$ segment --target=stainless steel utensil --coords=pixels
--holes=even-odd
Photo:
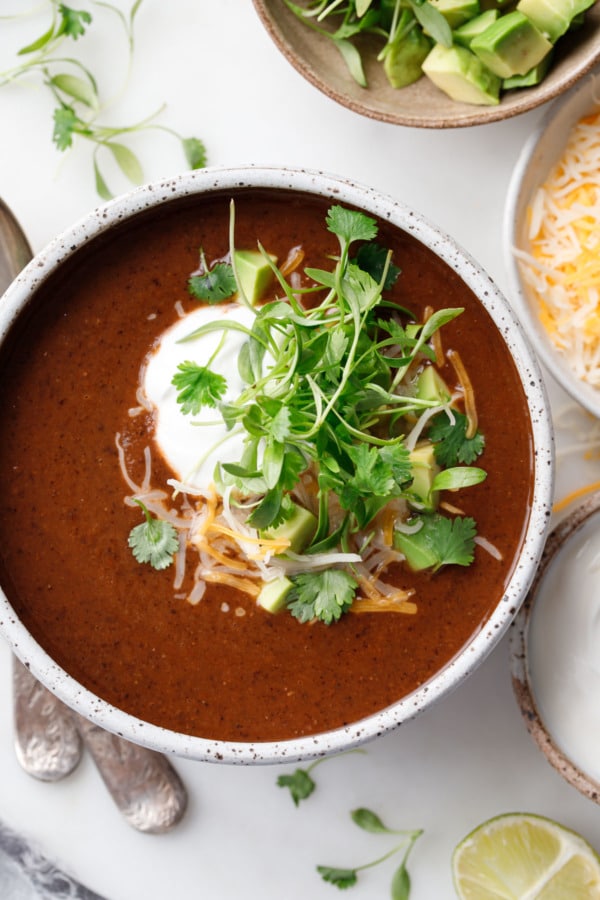
[[[142,832],[161,833],[172,828],[182,817],[187,806],[187,792],[178,774],[163,754],[133,744],[106,731],[70,710],[37,680],[22,663],[15,658],[13,668],[15,743],[17,758],[25,770],[34,777],[48,781],[56,780],[70,773],[80,761],[83,743],[90,753],[112,798],[129,824]],[[0,292],[5,290],[32,256],[31,249],[19,224],[6,204],[0,198]],[[0,890],[0,897],[9,896]]]

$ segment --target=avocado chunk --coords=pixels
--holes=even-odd
[[[519,0],[516,9],[522,13],[553,43],[568,31],[573,21],[592,5],[593,0]]]
[[[435,477],[441,471],[435,459],[434,446],[430,441],[425,441],[416,446],[410,453],[409,457],[413,479],[409,492],[415,497],[415,501],[409,501],[413,506],[421,510],[432,511],[436,508],[438,499],[438,492],[432,490]]]
[[[455,45],[449,49],[437,43],[428,55],[422,66],[423,71],[438,88],[456,101],[477,105],[498,105],[501,79],[484,65],[479,58],[466,48]]]
[[[431,0],[432,5],[440,11],[452,29],[456,28],[471,19],[477,16],[480,12],[480,5],[479,0]]]
[[[291,515],[278,526],[259,531],[260,537],[268,540],[277,539],[287,539],[290,543],[288,549],[295,553],[301,552],[310,542],[316,533],[317,519],[314,513],[294,503]]]
[[[521,76],[517,75],[511,77],[503,80],[503,87],[505,90],[530,87],[539,84],[546,75],[550,67],[552,59],[552,54],[548,54],[541,63],[534,67],[527,73]]]
[[[257,603],[268,612],[273,613],[279,612],[285,605],[286,598],[293,585],[290,579],[283,575],[281,575],[272,580],[265,582],[257,598]]]
[[[261,299],[272,280],[273,276],[272,270],[263,255],[259,251],[251,250],[236,250],[233,253],[235,269],[239,283],[247,300],[253,305]],[[276,262],[276,257],[269,255],[271,261]]]
[[[471,49],[486,67],[501,78],[508,78],[514,75],[524,75],[532,68],[540,63],[545,56],[552,50],[552,44],[521,11],[515,10],[500,17],[471,42]]]
[[[495,22],[499,15],[498,9],[494,8],[486,10],[463,24],[454,30],[453,38],[456,43],[468,49],[473,39],[488,27]]]
[[[446,383],[434,365],[428,365],[418,376],[416,384],[416,397],[422,400],[433,401],[442,404],[446,404],[451,398],[451,392]]]
[[[404,554],[408,566],[414,571],[420,571],[435,566],[439,562],[437,554],[424,542],[418,536],[418,534],[407,534],[398,530],[394,530],[394,547]]]
[[[422,64],[434,44],[416,24],[416,19],[406,11],[407,23],[404,27],[401,20],[397,29],[398,38],[393,40],[386,48],[383,64],[388,81],[395,88],[401,88],[415,82],[422,77]]]

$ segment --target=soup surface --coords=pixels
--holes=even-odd
[[[346,615],[334,625],[302,624],[288,614],[269,615],[251,598],[225,585],[211,585],[198,605],[190,605],[173,587],[173,568],[158,571],[136,562],[127,543],[131,528],[140,522],[140,510],[123,503],[129,490],[122,476],[115,437],[119,433],[129,473],[139,484],[144,478],[144,450],[153,440],[152,414],[132,415],[142,363],[156,340],[181,312],[197,306],[185,288],[203,247],[208,259],[222,258],[228,251],[229,194],[175,201],[159,212],[146,213],[81,250],[44,285],[6,343],[0,362],[0,551],[2,588],[27,628],[54,659],[87,688],[118,707],[146,721],[205,738],[255,742],[299,737],[348,724],[387,706],[429,680],[481,628],[502,594],[527,523],[533,470],[531,429],[523,391],[516,369],[490,317],[456,273],[408,235],[380,222],[379,239],[402,270],[391,296],[422,322],[424,308],[465,307],[465,313],[444,327],[444,344],[461,353],[474,387],[480,428],[487,442],[479,463],[488,473],[486,481],[456,495],[461,510],[476,520],[479,534],[500,552],[500,558],[477,545],[471,567],[448,566],[433,575],[398,569],[393,577],[403,586],[415,589],[416,615],[383,612]],[[302,245],[305,265],[322,267],[339,246],[323,224],[330,203],[310,195],[243,189],[236,196],[236,245],[255,248],[257,241],[282,260],[292,247]],[[172,473],[154,448],[152,483],[164,485]]]

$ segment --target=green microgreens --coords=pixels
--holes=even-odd
[[[318,865],[317,870],[323,880],[336,886],[341,889],[346,889],[353,886],[357,883],[360,872],[378,865],[384,862],[404,849],[401,861],[393,876],[391,886],[391,900],[408,900],[410,894],[411,882],[407,867],[408,858],[417,840],[423,833],[423,829],[411,830],[394,830],[387,827],[378,815],[366,808],[359,808],[351,812],[351,818],[356,825],[370,833],[403,836],[403,840],[383,855],[362,865],[346,868]]]
[[[422,524],[419,529],[410,534],[396,534],[396,541],[401,548],[408,546],[429,560],[428,568],[435,572],[444,565],[470,566],[474,557],[474,540],[476,533],[476,526],[473,518],[458,516],[452,519],[438,513],[413,516],[409,521],[409,525]]]
[[[216,406],[229,432],[243,432],[245,449],[241,459],[216,466],[215,483],[221,493],[232,486],[248,510],[247,523],[260,530],[276,527],[289,515],[289,496],[309,468],[316,473],[318,521],[313,541],[302,551],[308,556],[333,549],[352,553],[353,536],[360,533],[363,543],[377,514],[394,498],[411,499],[412,467],[405,436],[422,414],[433,409],[445,409],[445,401],[417,397],[411,380],[423,361],[436,359],[429,343],[434,333],[464,311],[459,308],[437,310],[422,324],[405,319],[411,315],[383,296],[401,274],[389,252],[374,242],[378,230],[375,220],[363,213],[333,205],[326,216],[327,228],[338,237],[339,251],[329,270],[308,268],[304,271],[311,287],[292,290],[267,253],[263,251],[285,296],[253,307],[237,293],[254,315],[250,328],[230,319],[212,321],[182,339],[191,343],[213,333],[241,332],[247,337],[237,360],[244,387],[237,399],[222,401],[225,380],[205,366],[186,361],[173,378],[183,412],[195,413],[204,405]],[[323,571],[309,569],[291,576],[292,588],[287,599],[288,610],[302,622],[318,619],[330,625],[352,606],[358,583],[352,571],[333,567]],[[435,543],[437,533],[442,548],[432,556],[432,567],[463,561],[473,551],[470,544],[459,553],[459,538],[466,540],[457,521],[440,516],[448,525],[424,528],[422,538]],[[436,473],[431,492],[462,489],[478,483],[486,476],[484,470],[454,464]],[[342,520],[330,523],[330,505],[333,499],[342,511]],[[230,257],[235,257],[232,206],[230,226]],[[433,417],[437,431],[450,416],[440,413]],[[462,428],[463,415],[455,412],[453,422]],[[435,449],[453,441],[444,434]],[[202,260],[202,271],[215,272]],[[351,257],[351,248],[358,243],[357,252]]]
[[[59,52],[65,41],[79,41],[83,44],[94,19],[88,10],[74,9],[56,0],[48,0],[47,6],[51,15],[51,22],[41,35],[17,52],[22,62],[0,73],[0,87],[8,85],[25,76],[38,75],[49,90],[56,104],[53,114],[53,140],[58,150],[64,151],[72,147],[77,136],[93,144],[92,162],[97,193],[103,200],[113,196],[100,165],[102,156],[111,158],[128,181],[136,185],[144,180],[143,169],[138,157],[121,139],[127,135],[151,129],[168,133],[180,143],[188,165],[193,169],[202,168],[206,163],[206,151],[203,143],[197,137],[183,137],[172,129],[155,122],[162,109],[130,126],[111,126],[98,123],[98,117],[107,107],[102,103],[98,81],[82,60]],[[130,69],[134,47],[134,22],[143,0],[135,0],[127,15],[111,3],[96,1],[93,6],[105,9],[117,16],[125,32],[128,46],[128,70]]]
[[[146,520],[132,529],[129,536],[128,543],[136,560],[141,563],[149,563],[154,569],[161,570],[167,568],[172,564],[174,555],[179,547],[179,542],[177,532],[173,525],[166,521],[152,517],[146,506],[138,499],[133,500],[142,510]]]
[[[357,38],[367,34],[381,40],[383,46],[378,55],[378,59],[385,62],[387,57],[393,57],[406,36],[418,28],[426,37],[421,38],[429,48],[432,40],[446,47],[452,47],[452,32],[446,19],[437,7],[429,0],[397,0],[393,3],[381,0],[334,0],[328,3],[321,0],[312,0],[306,6],[301,6],[291,0],[284,0],[289,9],[310,28],[330,40],[342,57],[351,76],[362,88],[368,85],[359,44],[352,42]]]
[[[211,304],[219,303],[231,297],[237,289],[235,276],[231,264],[224,262],[218,262],[209,267],[203,250],[200,250],[200,267],[199,271],[191,275],[188,281],[188,288],[190,295],[196,299]]]

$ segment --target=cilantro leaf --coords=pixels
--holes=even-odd
[[[410,520],[413,524],[420,517],[423,526],[417,531],[409,535],[397,533],[395,540],[400,549],[407,546],[428,560],[428,568],[435,572],[442,566],[450,564],[469,566],[474,558],[474,540],[476,533],[476,522],[470,517],[456,517],[452,519],[438,513],[414,517]]]
[[[356,240],[371,241],[377,236],[377,224],[374,219],[361,212],[338,206],[334,206],[329,209],[326,220],[328,229],[339,237],[342,242],[347,245]]]
[[[61,18],[61,23],[58,32],[60,34],[64,34],[76,40],[85,34],[85,26],[91,23],[92,17],[89,12],[82,10],[76,10],[61,3],[58,8]]]
[[[192,275],[188,281],[188,288],[190,295],[196,299],[205,301],[210,304],[216,304],[231,297],[237,290],[236,281],[231,264],[220,262],[201,274]]]
[[[73,135],[81,130],[82,121],[76,114],[72,107],[66,105],[56,108],[53,115],[54,121],[53,136],[53,140],[59,150],[63,151],[72,146],[73,139]]]
[[[436,459],[441,466],[450,467],[460,463],[471,464],[483,451],[485,444],[484,436],[478,430],[473,438],[466,438],[468,424],[467,417],[462,413],[453,410],[454,421],[453,423],[446,414],[436,416],[429,429],[428,435],[434,446]]]
[[[306,572],[292,577],[293,586],[288,596],[287,604],[292,614],[303,624],[317,618],[328,625],[337,620],[349,609],[352,604],[357,586],[357,583],[348,572],[338,569],[332,569],[320,572]]]
[[[295,805],[298,806],[301,801],[307,799],[315,790],[316,784],[310,775],[308,770],[298,768],[291,774],[280,775],[277,780],[278,787],[285,787],[289,789],[292,798]]]
[[[323,880],[336,886],[341,889],[346,889],[357,884],[357,871],[354,869],[344,869],[333,867],[318,865],[317,869]]]
[[[154,569],[161,570],[167,568],[172,564],[174,555],[179,546],[179,542],[177,532],[173,525],[163,520],[153,518],[144,504],[140,500],[135,500],[142,510],[146,521],[134,527],[129,534],[128,543],[136,560],[141,563],[149,563]]]
[[[387,249],[375,242],[370,242],[362,245],[357,252],[355,260],[356,264],[364,271],[368,273],[379,283],[383,275],[387,259],[388,253]],[[390,262],[383,287],[384,290],[389,290],[395,283],[401,272],[400,268]]]
[[[227,389],[226,379],[221,374],[213,372],[208,367],[200,366],[189,360],[178,365],[178,369],[171,382],[178,390],[177,402],[182,405],[181,412],[185,415],[189,414],[196,415],[202,407],[208,407],[215,408]]]

